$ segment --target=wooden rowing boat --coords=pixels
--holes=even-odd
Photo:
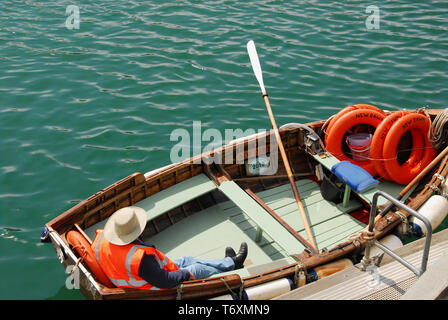
[[[355,262],[359,261],[366,243],[360,232],[365,229],[373,196],[377,189],[399,197],[413,209],[418,209],[431,195],[441,182],[437,175],[447,176],[448,170],[448,156],[443,157],[405,194],[400,193],[406,186],[382,180],[376,188],[363,193],[350,192],[340,204],[323,199],[320,188],[322,179],[320,167],[327,174],[332,165],[340,161],[316,146],[317,142],[304,126],[291,124],[280,128],[279,133],[289,161],[310,225],[317,246],[317,250],[310,244],[294,198],[282,158],[278,157],[278,169],[274,175],[258,175],[250,172],[248,165],[254,154],[261,151],[267,155],[271,154],[274,143],[270,132],[256,134],[187,160],[146,173],[135,173],[92,195],[46,224],[44,238],[51,241],[62,264],[66,267],[75,265],[79,269],[80,290],[87,299],[207,299],[229,294],[241,299],[243,291],[287,277],[295,286],[304,285],[314,270],[330,265],[327,274],[340,270],[335,263],[346,257]],[[206,259],[222,258],[226,246],[237,248],[243,240],[249,244],[249,252],[244,268],[217,275],[211,278],[184,282],[181,286],[165,290],[151,291],[107,287],[99,281],[66,239],[67,231],[74,230],[81,232],[88,239],[94,239],[96,229],[102,229],[109,216],[119,209],[131,205],[138,206],[147,210],[148,220],[142,239],[153,244],[172,259],[188,255]],[[378,213],[374,230],[374,237],[379,239],[392,232],[402,221],[401,216],[393,208],[383,216]],[[205,161],[216,154],[235,154],[236,163],[218,164]],[[305,126],[322,137],[322,127],[326,121],[315,121]],[[265,139],[266,144],[263,151],[252,142],[258,139]],[[426,110],[427,114],[433,119],[442,110]],[[388,204],[384,201],[379,203],[381,209]]]

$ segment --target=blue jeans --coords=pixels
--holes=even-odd
[[[209,260],[204,260],[198,259],[190,256],[186,256],[179,259],[172,260],[179,268],[187,269],[194,275],[195,279],[201,279],[209,277],[215,274],[220,273],[227,271],[233,270],[235,266],[233,259],[229,257],[223,259]]]

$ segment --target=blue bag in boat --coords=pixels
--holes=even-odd
[[[332,172],[352,189],[356,192],[361,193],[377,186],[379,182],[375,179],[366,171],[362,168],[354,164],[349,161],[342,161],[332,166]]]

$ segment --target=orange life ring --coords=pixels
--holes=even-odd
[[[101,283],[106,286],[110,288],[114,288],[115,287],[110,280],[106,275],[97,261],[95,257],[95,254],[88,242],[81,233],[72,230],[67,233],[66,237],[69,244],[73,246],[81,257],[87,264],[89,268],[94,274]]]
[[[358,109],[348,112],[339,118],[337,120],[332,127],[326,145],[328,153],[329,152],[341,161],[347,160],[361,167],[373,176],[377,175],[372,161],[368,160],[364,161],[357,161],[348,157],[343,153],[342,148],[343,137],[350,128],[356,125],[363,124],[367,124],[377,128],[385,117],[384,113],[371,109]]]
[[[402,117],[410,113],[409,111],[397,111],[388,115],[381,123],[377,128],[372,138],[370,152],[370,157],[379,176],[385,180],[393,181],[393,179],[388,173],[384,165],[383,148],[385,140],[389,131],[395,122]],[[424,145],[424,141],[418,131],[411,130],[413,144],[413,148],[411,153],[409,157],[409,161],[413,162],[421,158],[423,153]]]
[[[416,113],[410,113],[399,119],[393,124],[385,139],[383,149],[383,158],[388,160],[383,160],[385,169],[391,178],[396,182],[400,184],[407,184],[431,162],[435,158],[437,151],[431,146],[427,137],[427,134],[430,127],[430,119],[424,115]],[[424,142],[423,145],[424,151],[422,156],[416,159],[415,155],[411,157],[404,163],[400,166],[397,160],[397,149],[398,143],[403,135],[408,129],[413,133],[413,137],[419,135]]]
[[[341,110],[333,117],[330,120],[325,131],[326,131],[325,138],[324,137],[325,143],[326,145],[327,143],[328,137],[332,128],[334,125],[338,120],[340,118],[349,112],[352,111],[359,109],[368,109],[377,111],[385,115],[384,111],[374,106],[367,104],[357,104],[355,105],[350,105],[346,107]]]

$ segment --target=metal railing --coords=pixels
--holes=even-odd
[[[371,264],[370,254],[370,250],[373,245],[375,245],[410,270],[419,277],[426,271],[432,235],[432,226],[428,219],[403,203],[399,201],[390,195],[382,191],[378,191],[374,194],[370,213],[368,231],[373,233],[375,215],[377,208],[377,201],[379,196],[382,196],[392,202],[395,206],[408,212],[409,214],[414,216],[423,222],[426,227],[426,238],[424,246],[422,261],[420,269],[417,268],[402,258],[377,240],[375,239],[369,240],[366,245],[365,254],[363,259],[361,262],[365,270],[367,266]]]

